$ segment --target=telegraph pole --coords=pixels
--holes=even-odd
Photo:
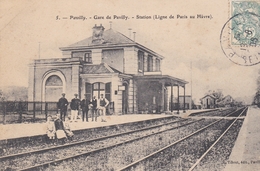
[[[41,45],[40,47],[41,43],[42,42],[39,42],[38,55],[38,59],[40,59],[40,51]]]
[[[192,60],[190,64],[190,68],[191,72],[190,70],[191,76],[191,110],[193,108],[192,103]]]

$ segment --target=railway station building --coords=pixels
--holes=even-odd
[[[66,97],[70,102],[76,92],[81,100],[85,93],[90,100],[94,95],[98,98],[103,93],[113,106],[114,114],[141,113],[145,112],[152,113],[172,110],[171,106],[173,103],[173,87],[177,87],[178,92],[177,95],[179,98],[179,91],[183,91],[185,97],[185,85],[189,82],[167,75],[162,75],[161,68],[161,63],[164,57],[150,49],[136,42],[130,38],[116,31],[111,28],[107,30],[101,25],[92,27],[93,33],[90,37],[65,47],[60,47],[63,58],[42,59],[34,60],[29,66],[29,78],[28,97],[29,101],[50,102],[58,101],[62,93],[66,93]]]

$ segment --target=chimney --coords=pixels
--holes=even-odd
[[[135,42],[135,38],[136,32],[133,32],[133,39]]]
[[[129,29],[129,37],[131,40],[131,30],[133,29],[129,28],[128,31]]]
[[[112,21],[108,22],[110,23],[110,29],[112,29]]]
[[[102,44],[104,42],[103,33],[105,29],[102,25],[101,23],[100,26],[98,26],[95,24],[96,25],[92,28],[93,32],[92,39],[92,43],[97,44]]]

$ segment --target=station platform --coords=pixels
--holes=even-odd
[[[225,168],[225,171],[259,171],[260,169],[260,109],[252,106],[253,107],[249,107],[248,111],[243,124],[240,131],[235,144],[233,148],[230,156]]]
[[[191,113],[205,111],[210,109],[206,109],[202,110],[187,110],[184,114],[182,110],[181,109],[179,114],[178,115],[176,110],[171,113],[163,114],[134,114],[120,115],[116,115],[106,116],[107,118],[107,122],[102,122],[100,121],[100,117],[97,118],[97,122],[92,122],[90,117],[88,122],[82,122],[82,120],[78,119],[77,122],[71,122],[70,126],[71,126],[72,131],[77,130],[89,129],[93,128],[109,126],[114,125],[127,123],[134,122],[149,120],[159,118],[169,117],[173,116],[185,118],[191,114]],[[0,124],[0,141],[3,140],[20,138],[25,137],[29,137],[41,135],[45,135],[46,133],[46,127],[45,123],[23,123],[19,124],[5,124],[7,125]]]
[[[133,122],[148,120],[159,118],[169,117],[172,115],[159,115],[139,114],[133,114],[129,115],[118,115],[106,116],[106,118],[107,122],[101,122],[100,117],[97,118],[97,122],[92,122],[90,117],[88,122],[84,122],[80,119],[79,119],[75,122],[71,122],[70,125],[72,131],[83,129],[87,129],[101,127],[120,124],[128,123]],[[42,135],[46,134],[46,132],[47,128],[45,123],[30,123],[28,124],[22,123],[20,124],[14,124],[0,125],[0,140],[11,139],[19,138],[24,137],[28,137]]]

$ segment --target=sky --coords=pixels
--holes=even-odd
[[[35,59],[54,58],[58,58],[63,57],[58,47],[64,47],[84,39],[92,35],[92,26],[101,24],[108,30],[110,26],[109,22],[112,21],[112,29],[129,36],[129,28],[136,32],[136,41],[141,44],[144,45],[165,57],[162,63],[162,73],[183,79],[189,82],[186,87],[186,94],[192,94],[193,99],[197,101],[204,96],[207,91],[221,89],[224,95],[229,95],[240,100],[244,100],[249,103],[256,91],[256,81],[260,64],[253,66],[240,66],[230,61],[223,52],[220,45],[220,35],[222,27],[230,18],[228,0],[222,0],[214,2],[210,2],[207,0],[190,0],[186,1],[180,0],[158,0],[150,1],[146,0],[140,1],[112,0],[106,1],[102,0],[91,0],[87,1],[83,0],[70,1],[64,0],[47,0],[43,1],[33,0],[0,0],[0,86],[28,86],[28,64]],[[167,19],[158,20],[148,19],[136,19],[136,15],[143,16],[167,16]],[[190,19],[191,14],[196,17],[199,14],[206,16],[210,15],[212,19],[204,18],[200,18]],[[124,15],[130,18],[126,20],[122,19],[114,19],[113,15],[120,16]],[[77,19],[70,19],[71,16],[75,17],[86,16],[87,20]],[[95,15],[101,17],[102,15],[105,19],[93,19]],[[170,15],[174,16],[174,20],[169,18]],[[106,19],[108,15],[112,17],[111,19]],[[183,16],[183,18],[177,18],[177,15]],[[67,17],[69,19],[62,19],[63,17]],[[62,18],[57,21],[57,17]]]

